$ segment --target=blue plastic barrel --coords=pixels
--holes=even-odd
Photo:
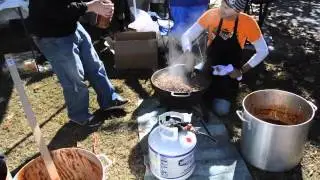
[[[169,0],[171,17],[174,22],[174,26],[171,32],[175,35],[179,37],[180,36],[195,22],[196,22],[199,17],[208,9],[209,0]]]

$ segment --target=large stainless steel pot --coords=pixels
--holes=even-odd
[[[245,160],[254,166],[263,170],[274,172],[280,172],[289,170],[296,166],[301,160],[310,125],[317,109],[315,105],[299,96],[285,91],[269,89],[271,90],[262,90],[251,93],[245,97],[242,103],[243,111],[237,111],[239,118],[243,121],[242,126],[241,150]],[[273,123],[270,119],[276,119],[281,121]]]

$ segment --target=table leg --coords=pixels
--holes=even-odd
[[[262,14],[261,15],[259,18],[259,25],[261,28],[263,24],[268,12],[269,3],[265,3]]]
[[[31,48],[33,58],[35,59],[33,60],[36,60],[36,56],[35,51],[33,44],[33,42],[29,33],[27,29],[23,15],[21,9],[21,7],[16,8],[18,9],[19,14],[22,21],[23,29],[24,27],[25,34],[28,40],[30,48]],[[37,70],[39,70],[38,67],[37,65]]]
[[[246,3],[244,11],[245,13],[249,14],[250,8],[250,3],[249,5],[250,0],[247,0]]]

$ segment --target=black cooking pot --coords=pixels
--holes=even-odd
[[[179,64],[171,66],[159,70],[154,73],[151,78],[151,82],[155,91],[156,95],[159,97],[161,105],[165,105],[172,108],[188,108],[198,103],[202,100],[202,97],[206,90],[207,90],[211,83],[211,77],[207,76],[202,73],[196,73],[195,76],[191,77],[188,72],[186,65],[182,64]],[[191,78],[196,78],[197,82],[199,79],[199,84],[201,84],[200,88],[198,90],[194,90],[191,92],[176,92],[168,90],[158,86],[155,82],[155,81],[158,77],[160,75],[164,73],[168,73],[168,71],[173,72],[185,72],[183,73],[179,73],[179,76],[184,76],[184,78],[187,78],[187,81],[191,82]]]

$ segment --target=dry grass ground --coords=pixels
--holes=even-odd
[[[135,119],[132,115],[138,106],[138,100],[152,95],[152,90],[149,79],[150,75],[142,75],[138,73],[128,73],[120,74],[113,71],[110,67],[110,59],[103,55],[100,57],[107,62],[108,71],[112,78],[112,82],[120,93],[131,101],[124,112],[99,113],[94,91],[90,87],[90,110],[105,120],[104,124],[100,127],[95,129],[89,129],[67,124],[68,120],[61,89],[56,77],[51,74],[28,76],[24,78],[27,93],[46,141],[51,149],[55,149],[63,147],[79,147],[92,150],[94,133],[99,139],[97,147],[98,153],[106,153],[114,162],[108,172],[110,179],[142,179],[144,170],[143,161],[139,153],[137,129]],[[257,68],[247,76],[240,89],[239,97],[235,109],[241,108],[240,103],[243,97],[253,90],[269,88],[277,88],[294,92],[319,105],[320,100],[319,65],[320,43],[319,30],[320,4],[317,0],[303,1],[291,0],[287,1],[278,1],[271,6],[270,16],[266,20],[265,32],[273,37],[275,49],[267,59],[265,64]],[[8,76],[2,75],[0,79],[0,97],[4,97],[4,101],[0,103],[0,152],[5,153],[10,170],[14,173],[24,164],[38,154],[38,150],[34,142],[31,130],[28,126],[18,97]],[[254,179],[296,180],[305,179],[320,180],[320,155],[319,114],[317,113],[308,141],[305,147],[304,155],[300,165],[291,171],[283,173],[270,173],[261,171],[248,165]],[[2,54],[17,51],[25,51],[26,40],[9,30],[0,30],[0,50]],[[232,140],[238,145],[241,129],[241,123],[235,116],[231,116],[225,121],[232,136]]]

